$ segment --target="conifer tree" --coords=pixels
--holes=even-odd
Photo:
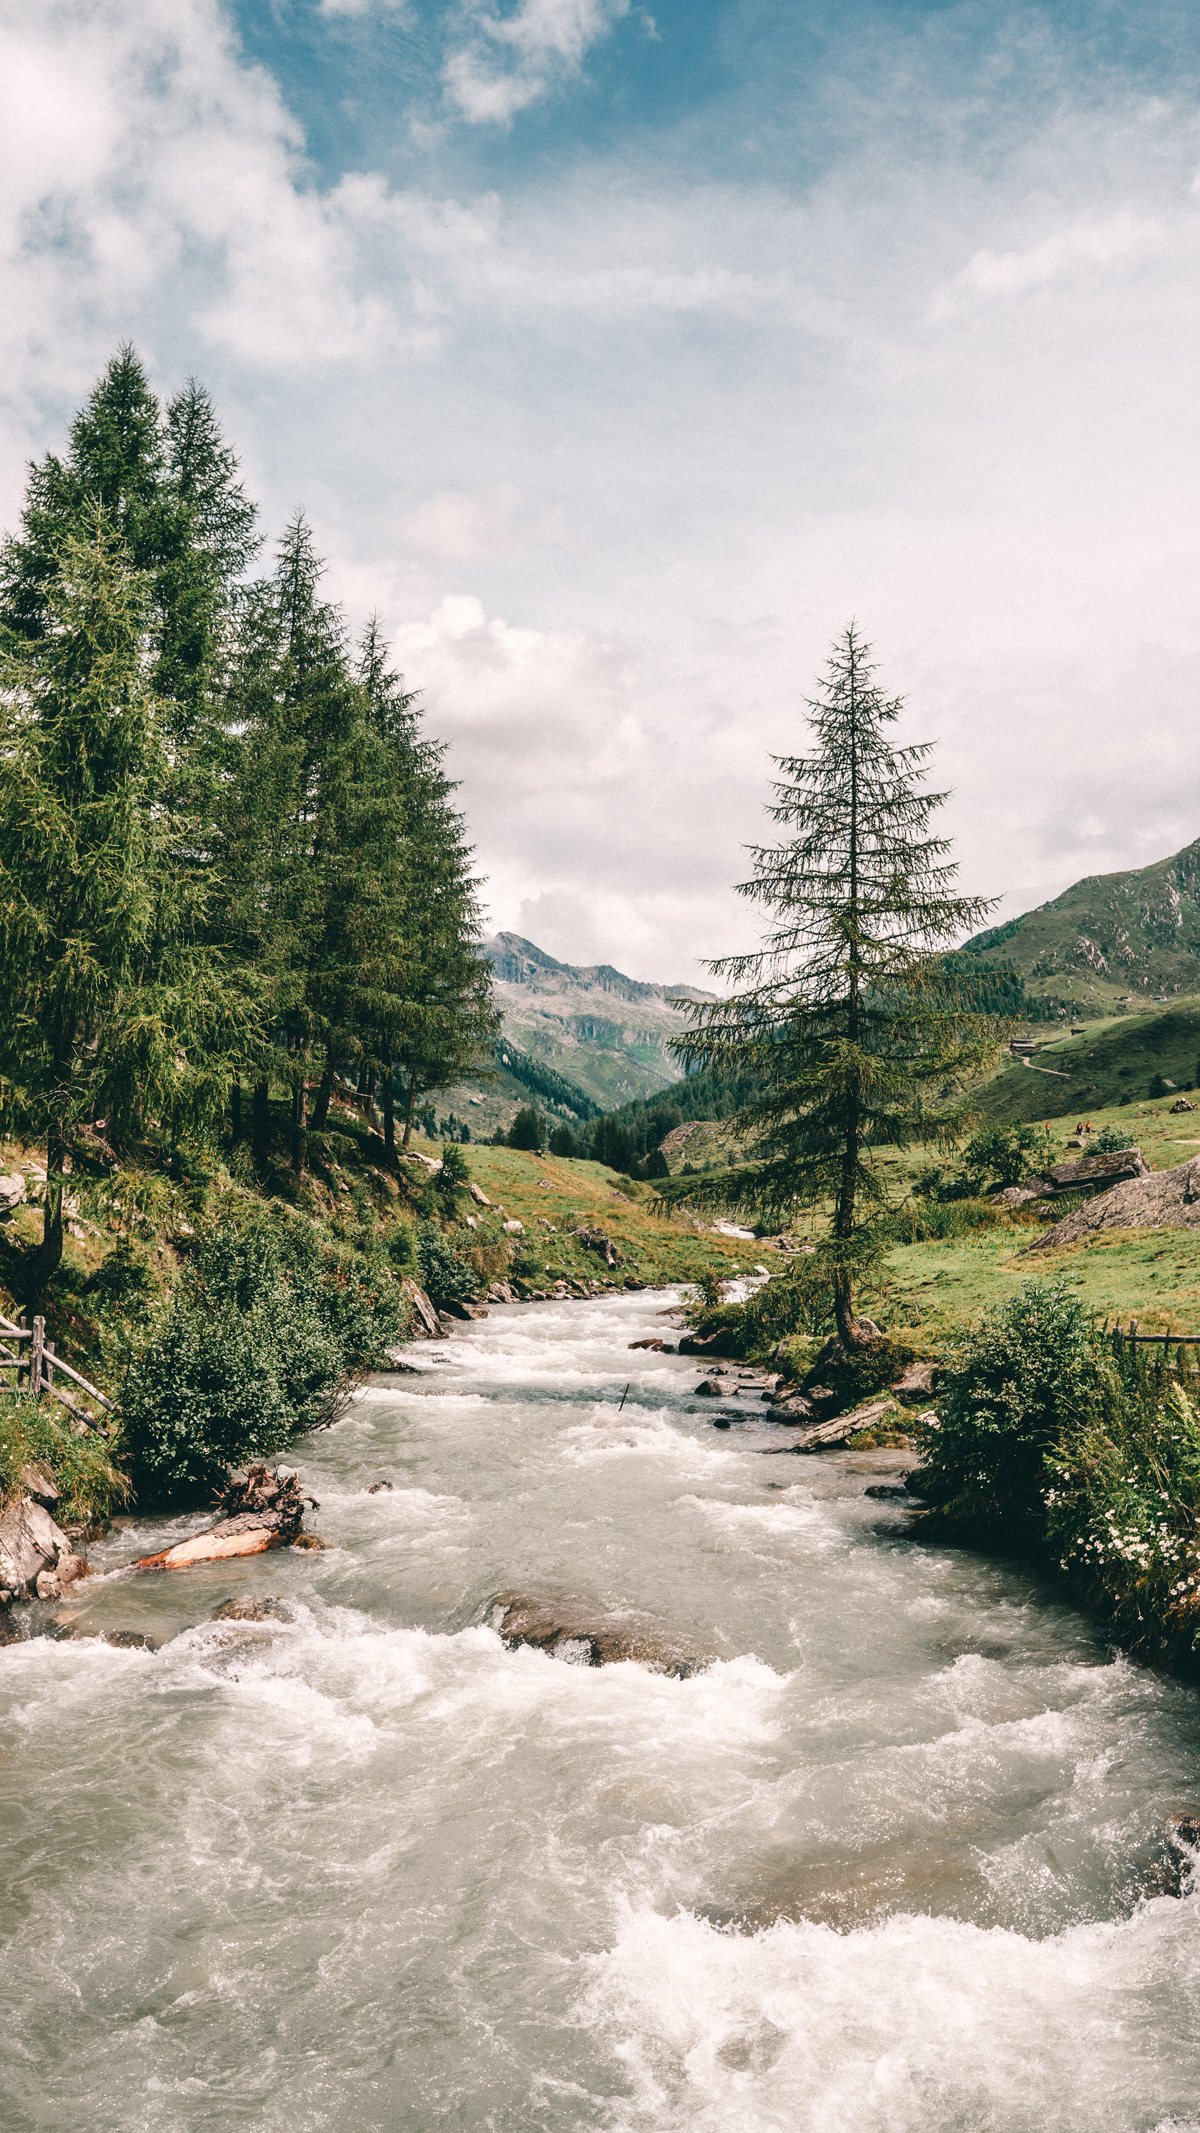
[[[5,1009],[0,1019],[0,1119],[6,1129],[38,1137],[45,1147],[47,1175],[42,1241],[25,1270],[28,1300],[37,1304],[62,1256],[64,1174],[80,1129],[101,1114],[112,1139],[138,1132],[151,1113],[165,1120],[199,1114],[221,1075],[222,1011],[212,958],[194,948],[202,912],[199,886],[178,862],[179,829],[162,803],[169,765],[159,708],[148,683],[146,646],[149,586],[127,563],[120,539],[97,508],[89,538],[67,530],[61,539],[58,571],[40,585],[39,634],[9,641],[0,664],[0,959],[5,978]]]
[[[256,548],[255,511],[237,479],[236,460],[221,438],[210,399],[193,380],[171,402],[164,417],[137,354],[127,345],[113,358],[71,425],[67,457],[50,456],[31,468],[20,534],[7,539],[0,554],[0,621],[22,638],[34,641],[48,626],[47,602],[61,565],[64,543],[72,535],[86,538],[98,505],[131,566],[148,575],[147,632],[155,651],[151,682],[163,706],[167,737],[174,750],[198,743],[225,647],[233,587]]]
[[[808,704],[815,742],[811,755],[775,758],[780,774],[770,815],[791,832],[779,845],[754,849],[754,877],[738,889],[771,914],[763,947],[710,965],[736,987],[730,997],[693,1008],[693,1025],[674,1046],[687,1066],[762,1074],[766,1090],[735,1122],[750,1139],[756,1164],[736,1182],[697,1187],[699,1196],[752,1208],[766,1219],[786,1223],[800,1207],[830,1206],[830,1234],[823,1249],[830,1267],[838,1332],[847,1347],[868,1337],[853,1310],[854,1280],[880,1248],[876,1221],[885,1189],[872,1152],[941,1137],[952,1130],[945,1102],[992,1055],[995,1031],[948,975],[939,955],[986,914],[987,901],[955,893],[948,843],[929,827],[946,795],[923,789],[932,743],[897,748],[888,734],[903,705],[882,695],[865,645],[852,624],[833,648],[821,695]]]

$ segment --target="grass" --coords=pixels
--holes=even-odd
[[[112,1462],[105,1442],[97,1435],[77,1435],[65,1413],[50,1400],[34,1403],[29,1397],[0,1392],[0,1506],[24,1494],[21,1471],[31,1461],[51,1471],[61,1495],[54,1514],[59,1525],[88,1524],[106,1519],[129,1497],[128,1483]]]
[[[537,1264],[526,1280],[536,1288],[556,1279],[591,1280],[609,1275],[602,1258],[570,1235],[578,1227],[598,1230],[610,1237],[623,1262],[612,1279],[631,1274],[649,1284],[695,1280],[708,1270],[727,1277],[761,1263],[773,1268],[778,1262],[773,1248],[760,1242],[727,1237],[684,1212],[669,1217],[656,1210],[654,1186],[637,1183],[596,1163],[473,1145],[464,1149],[473,1179],[505,1215],[524,1224],[523,1256]],[[461,1244],[465,1209],[453,1233]],[[481,1211],[474,1206],[469,1211],[478,1219]]]
[[[1174,1082],[1179,1093],[1195,1080],[1200,1059],[1200,1000],[1181,998],[1156,1012],[1130,1011],[1089,1021],[1081,1036],[1048,1030],[1030,1066],[1006,1064],[980,1097],[981,1106],[989,1116],[1005,1122],[1056,1117],[1117,1105],[1123,1093],[1145,1104],[1150,1080],[1157,1073]],[[1034,1028],[1035,1038],[1042,1039],[1043,1024]]]

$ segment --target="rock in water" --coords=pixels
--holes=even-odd
[[[527,1644],[570,1664],[596,1667],[633,1660],[657,1672],[687,1678],[701,1669],[706,1662],[679,1650],[657,1628],[632,1618],[604,1621],[578,1600],[509,1592],[499,1595],[489,1609],[488,1620],[511,1650]]]
[[[262,1552],[313,1538],[300,1533],[306,1503],[317,1509],[316,1499],[302,1495],[295,1471],[284,1467],[272,1470],[264,1463],[257,1463],[243,1476],[233,1476],[219,1499],[228,1514],[214,1525],[171,1548],[138,1561],[133,1567],[140,1570],[184,1568],[193,1564]]]
[[[251,1595],[245,1594],[233,1597],[216,1609],[210,1619],[214,1621],[231,1620],[241,1622],[286,1619],[280,1598],[276,1595],[267,1595],[257,1598]]]
[[[405,1276],[401,1284],[402,1292],[416,1318],[419,1331],[418,1337],[425,1336],[435,1338],[440,1337],[441,1331],[437,1314],[429,1297],[410,1276]]]
[[[0,1518],[0,1606],[6,1606],[15,1600],[58,1599],[66,1585],[90,1573],[86,1560],[75,1554],[70,1541],[43,1505],[26,1496],[8,1507]]]

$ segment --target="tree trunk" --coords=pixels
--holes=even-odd
[[[242,1136],[243,1124],[243,1108],[242,1104],[243,1094],[240,1076],[235,1076],[231,1088],[230,1104],[231,1114],[231,1137],[234,1143],[239,1142]]]
[[[293,1170],[297,1176],[302,1176],[306,1167],[307,1151],[307,1086],[302,1072],[293,1092],[292,1113],[291,1158]]]
[[[407,1148],[410,1142],[417,1090],[417,1075],[415,1070],[411,1075],[406,1111],[405,1122],[402,1145]]]
[[[858,893],[859,833],[859,745],[854,665],[850,675],[851,722],[850,749],[849,863],[847,1040],[852,1054],[859,1049],[862,973]],[[863,1114],[861,1077],[846,1097],[841,1180],[834,1212],[834,1237],[849,1241],[854,1235],[859,1160],[862,1148]],[[842,1344],[848,1349],[865,1345],[873,1336],[854,1315],[853,1282],[848,1265],[835,1266],[833,1280],[835,1321]]]
[[[327,1049],[324,1069],[316,1095],[312,1118],[312,1128],[317,1131],[324,1131],[327,1123],[331,1097],[334,1070],[332,1052]]]
[[[265,1170],[269,1157],[269,1080],[263,1079],[254,1085],[252,1104],[252,1148],[255,1167],[260,1171]]]
[[[395,1121],[393,1075],[390,1061],[384,1066],[382,1088],[385,1155],[390,1162],[395,1157]]]

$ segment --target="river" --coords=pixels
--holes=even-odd
[[[336,1428],[300,1446],[327,1548],[147,1577],[122,1567],[196,1523],[132,1520],[88,1552],[100,1572],[58,1616],[83,1634],[0,1651],[0,1888],[4,1933],[0,2109],[4,2133],[66,2125],[97,2133],[443,2133],[768,2133],[1096,2133],[1200,2128],[1200,1942],[1194,1896],[1148,1895],[1164,1816],[1200,1804],[1200,1698],[1111,1654],[1086,1620],[1019,1567],[915,1544],[903,1505],[866,1497],[900,1455],[769,1456],[779,1439],[753,1413],[718,1432],[691,1362],[628,1347],[664,1326],[662,1292],[497,1310],[401,1375],[370,1384]],[[489,1623],[496,1594],[514,1590],[571,1603],[600,1622],[635,1612],[704,1664],[680,1679],[632,1662],[596,1668],[504,1645]],[[238,1592],[281,1597],[278,1619],[211,1622],[216,1606]],[[103,1627],[152,1631],[158,1651],[116,1648],[95,1636]]]

